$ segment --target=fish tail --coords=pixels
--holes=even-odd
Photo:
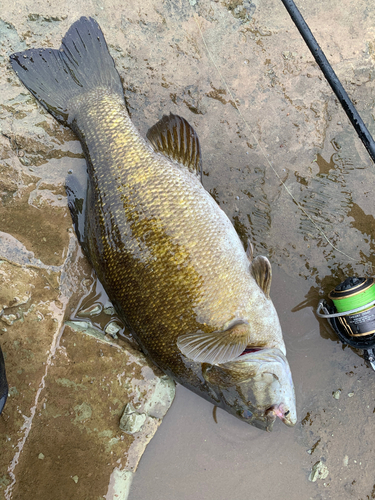
[[[120,95],[123,100],[123,90],[120,78],[108,49],[104,36],[97,22],[93,18],[82,17],[69,28],[63,39],[59,50],[46,48],[28,50],[12,54],[10,60],[12,67],[24,85],[34,96],[54,117],[65,125],[71,125],[79,107],[80,102],[84,102],[83,95],[96,88],[103,88],[112,93]]]

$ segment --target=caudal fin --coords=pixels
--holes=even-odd
[[[40,103],[57,119],[68,126],[72,123],[77,107],[77,97],[95,88],[106,88],[109,92],[119,94],[123,99],[123,88],[112,58],[110,54],[103,34],[97,22],[91,18],[82,17],[69,28],[63,39],[60,49],[32,49],[10,55],[10,61],[14,70],[22,82]]]

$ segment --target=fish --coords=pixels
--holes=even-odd
[[[70,127],[81,142],[87,165],[87,190],[83,205],[72,187],[67,190],[69,206],[78,240],[120,317],[129,329],[147,357],[174,380],[243,421],[269,432],[278,416],[287,426],[293,426],[297,419],[294,388],[279,319],[270,296],[272,269],[269,260],[263,256],[254,257],[250,241],[246,251],[230,220],[202,185],[202,155],[198,137],[192,126],[182,117],[172,114],[164,116],[142,137],[132,122],[127,110],[122,84],[101,29],[93,18],[81,17],[68,30],[59,49],[34,48],[10,55],[11,65],[21,81],[42,106],[63,125]]]
[[[8,385],[6,375],[5,367],[5,363],[3,353],[1,347],[0,348],[0,414],[1,414],[4,408],[5,404],[7,400],[8,392]]]

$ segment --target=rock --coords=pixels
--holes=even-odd
[[[10,260],[0,260],[0,310],[4,311],[1,318],[13,323],[0,322],[1,343],[7,364],[7,376],[12,383],[7,404],[7,418],[0,421],[8,429],[0,435],[0,464],[5,472],[15,455],[14,442],[25,434],[24,421],[18,414],[29,415],[32,408],[33,415],[28,422],[27,438],[22,450],[22,460],[15,466],[14,477],[23,477],[26,481],[16,481],[13,485],[11,476],[0,477],[0,498],[3,490],[11,486],[13,498],[47,498],[50,493],[50,480],[52,476],[56,488],[68,498],[94,498],[107,491],[128,491],[133,474],[148,443],[155,433],[174,396],[174,384],[147,360],[144,355],[121,339],[121,347],[91,322],[93,310],[87,319],[64,322],[64,313],[75,309],[69,301],[74,282],[80,284],[85,275],[77,274],[77,269],[81,269],[82,261],[69,262],[73,252],[66,251],[66,263],[60,267],[47,265],[30,255],[24,246],[13,238],[3,237],[0,233],[0,254]],[[123,421],[124,432],[118,427],[124,400],[131,404]],[[31,493],[30,487],[42,464],[43,460],[43,478]],[[60,453],[64,449],[76,449],[83,450],[79,455]],[[92,476],[93,467],[98,467],[103,473]],[[58,463],[62,473],[57,475],[53,465]],[[39,447],[42,441],[44,449],[42,454]],[[112,322],[117,332],[119,326]],[[38,393],[43,380],[43,389]],[[77,295],[77,302],[83,297]],[[74,479],[67,482],[66,477]]]
[[[80,310],[77,314],[78,317],[91,317],[99,315],[102,311],[102,309],[103,309],[101,304],[96,303],[87,308]]]
[[[320,461],[318,461],[313,465],[312,470],[309,476],[309,481],[314,482],[318,479],[324,479],[328,476],[329,472],[328,468]]]
[[[12,326],[17,319],[18,319],[16,315],[12,314],[7,315],[3,314],[1,317],[1,320],[9,326]]]
[[[105,328],[105,333],[110,335],[114,338],[117,338],[117,333],[121,330],[121,326],[116,323],[117,322],[110,322]]]
[[[120,421],[120,429],[129,434],[133,434],[139,432],[148,418],[159,420],[163,418],[170,406],[173,400],[175,392],[175,383],[168,376],[164,376],[148,380],[147,369],[144,371],[145,383],[138,384],[138,387],[135,387],[136,398],[134,399],[137,409],[132,403],[128,403],[125,407],[123,414]]]
[[[143,404],[144,412],[148,415],[155,418],[163,418],[173,401],[175,393],[175,384],[171,378],[165,375],[155,380],[151,387]]]
[[[120,470],[119,468],[115,468],[111,475],[108,491],[106,498],[126,500],[128,497],[133,477],[133,472],[126,470]]]
[[[115,310],[111,302],[107,302],[104,306],[103,312],[107,315],[111,316],[115,315]]]
[[[137,412],[132,404],[133,403],[128,403],[125,407],[123,414],[120,421],[120,429],[129,434],[135,434],[141,430],[147,418],[146,414]]]

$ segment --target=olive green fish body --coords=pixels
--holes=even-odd
[[[92,264],[109,297],[145,352],[164,371],[202,396],[252,424],[270,430],[276,414],[291,426],[295,421],[294,392],[278,317],[269,296],[272,268],[265,257],[252,258],[252,246],[245,252],[236,232],[226,215],[203,187],[199,177],[200,154],[199,143],[194,131],[184,119],[171,115],[162,119],[149,132],[150,143],[141,137],[128,116],[119,78],[99,27],[92,19],[81,18],[70,29],[64,38],[60,52],[48,49],[31,50],[11,56],[12,67],[36,98],[59,120],[73,129],[83,145],[89,172],[84,234],[81,241]],[[264,367],[275,366],[271,380]]]
[[[160,357],[158,346],[161,338],[170,342],[175,356],[177,339],[181,334],[197,331],[210,332],[218,330],[238,319],[245,319],[251,323],[255,304],[260,302],[262,311],[267,300],[250,273],[250,264],[238,236],[228,218],[194,175],[186,168],[155,152],[135,129],[127,114],[125,105],[114,98],[99,93],[80,108],[76,118],[76,126],[85,141],[90,168],[91,190],[87,215],[87,238],[91,261],[95,264],[100,279],[106,286],[111,298],[118,304],[147,351],[151,352],[156,360]],[[281,336],[273,345],[283,346]],[[273,344],[270,338],[266,345]]]

